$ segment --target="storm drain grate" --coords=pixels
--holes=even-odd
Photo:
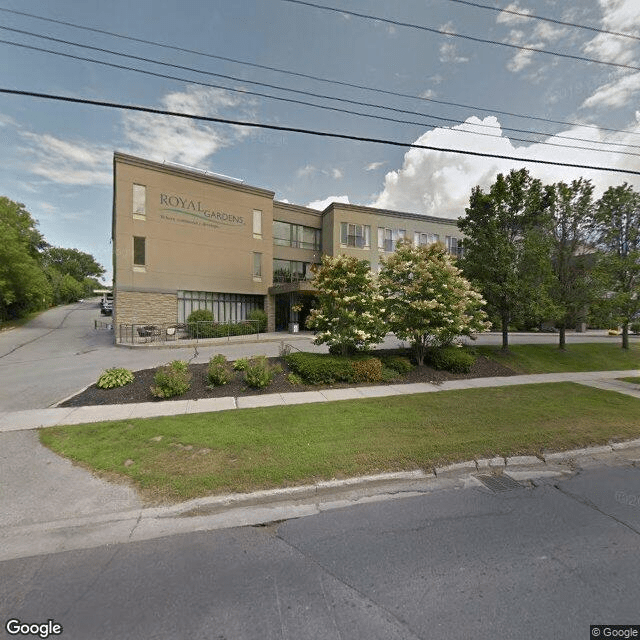
[[[515,480],[511,477],[505,474],[499,476],[491,475],[477,475],[476,477],[487,487],[494,492],[510,491],[509,490],[524,488],[524,485]]]

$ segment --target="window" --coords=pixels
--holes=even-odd
[[[378,250],[386,252],[391,252],[395,251],[398,240],[404,240],[406,236],[406,230],[402,229],[393,229],[378,227]]]
[[[445,244],[447,249],[450,254],[457,257],[462,257],[463,253],[462,241],[455,237],[449,236],[445,236]]]
[[[262,239],[262,210],[253,210],[253,237],[257,239]]]
[[[253,255],[253,279],[261,279],[262,275],[262,253],[254,252]]]
[[[273,259],[273,279],[274,283],[296,282],[310,279],[314,276],[311,270],[312,264],[307,262],[279,259]]]
[[[273,221],[273,239],[274,245],[316,250],[320,250],[321,238],[321,233],[320,229],[278,221]]]
[[[431,245],[439,241],[439,235],[430,233],[414,232],[414,242],[415,246]]]
[[[184,323],[192,312],[199,309],[208,309],[213,313],[215,322],[239,322],[247,319],[248,314],[255,309],[263,309],[263,296],[195,291],[186,291],[180,290],[178,294],[178,322]]]
[[[341,238],[340,242],[342,246],[362,248],[370,248],[370,225],[363,225],[347,223],[341,223]]]
[[[145,238],[141,237],[133,236],[133,262],[134,266],[145,266],[146,262],[145,255]]]
[[[146,187],[138,184],[133,184],[132,209],[134,218],[145,218],[146,214]]]

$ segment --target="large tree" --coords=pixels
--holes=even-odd
[[[466,210],[466,216],[458,221],[458,226],[464,234],[464,255],[460,263],[464,273],[480,290],[487,302],[487,309],[490,316],[499,318],[502,331],[502,349],[508,350],[509,324],[520,317],[538,317],[548,304],[547,292],[549,269],[547,238],[545,231],[548,219],[548,207],[547,196],[540,181],[531,177],[526,169],[513,170],[507,175],[499,174],[487,193],[478,186],[472,190],[469,206]]]
[[[487,330],[489,324],[482,309],[484,302],[481,295],[474,290],[455,265],[451,256],[441,243],[416,247],[406,240],[400,243],[394,253],[382,261],[379,279],[381,292],[386,298],[384,314],[390,329],[396,336],[411,343],[418,364],[422,366],[428,346],[449,346],[457,337]]]
[[[599,273],[608,291],[607,302],[611,310],[613,318],[622,325],[622,348],[629,349],[629,325],[633,317],[640,312],[640,195],[625,182],[622,186],[608,188],[597,204],[593,228],[599,252]]]
[[[44,252],[44,261],[47,266],[53,266],[62,275],[68,275],[81,283],[88,277],[98,278],[104,274],[106,270],[95,259],[92,255],[83,252],[76,249],[70,249],[58,247],[48,247]]]
[[[550,205],[550,236],[551,240],[550,253],[553,276],[550,285],[550,296],[553,303],[551,311],[559,331],[559,349],[565,349],[566,341],[566,328],[574,324],[585,315],[587,309],[597,292],[592,272],[594,263],[594,252],[591,241],[591,228],[593,213],[593,186],[590,181],[581,179],[573,181],[570,185],[560,182],[547,187]]]
[[[26,313],[43,308],[51,301],[51,288],[42,270],[39,251],[45,244],[43,238],[36,228],[37,224],[22,204],[14,202],[5,197],[0,198],[0,319],[18,317]]]
[[[306,323],[308,327],[315,330],[314,344],[325,344],[345,355],[354,350],[365,349],[372,345],[382,342],[386,333],[386,329],[381,316],[382,297],[379,293],[377,284],[367,261],[345,256],[323,256],[321,265],[317,268],[313,282],[317,290],[317,307],[312,309]]]

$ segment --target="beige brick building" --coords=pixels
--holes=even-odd
[[[406,238],[418,243],[444,242],[454,255],[461,250],[460,234],[455,220],[451,220],[332,202],[323,212],[274,200],[274,192],[203,171],[116,153],[114,159],[113,225],[112,229],[114,274],[114,322],[117,337],[119,325],[184,323],[193,309],[211,309],[217,322],[239,322],[254,308],[267,311],[269,331],[285,329],[294,321],[302,327],[312,303],[311,266],[320,262],[322,255],[351,255],[368,261],[373,270],[377,270],[380,257],[394,250],[397,240]]]

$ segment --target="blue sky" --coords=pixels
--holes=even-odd
[[[640,153],[640,141],[640,72],[476,43],[277,0],[195,0],[79,1],[0,0],[3,8],[210,54],[425,98],[470,105],[464,108],[330,84],[203,56],[120,39],[0,10],[0,39],[180,77],[174,81],[0,43],[0,87],[73,96],[252,121],[508,155],[640,170]],[[273,189],[278,199],[321,208],[332,199],[446,217],[463,216],[472,186],[491,184],[497,173],[521,167],[522,163],[220,125],[0,94],[0,194],[27,205],[49,243],[92,253],[111,275],[110,237],[113,151],[120,151],[155,160],[177,162],[244,179],[249,184]],[[326,0],[323,4],[459,33],[637,66],[640,41],[591,32],[464,5],[448,0]],[[483,0],[487,4],[640,36],[640,4],[635,0]],[[547,183],[584,176],[593,180],[598,192],[626,181],[640,189],[639,177],[531,164],[530,171]],[[238,77],[228,80],[48,41],[8,29],[17,29],[208,72]],[[417,122],[407,124],[367,118],[249,95],[250,90]],[[251,81],[418,112],[410,115],[257,87]],[[502,111],[591,126],[561,125],[506,115]],[[605,148],[601,143],[617,143],[605,153],[583,149],[589,147]],[[518,134],[505,128],[536,130],[543,135]],[[231,91],[198,84],[194,81],[238,89]]]

